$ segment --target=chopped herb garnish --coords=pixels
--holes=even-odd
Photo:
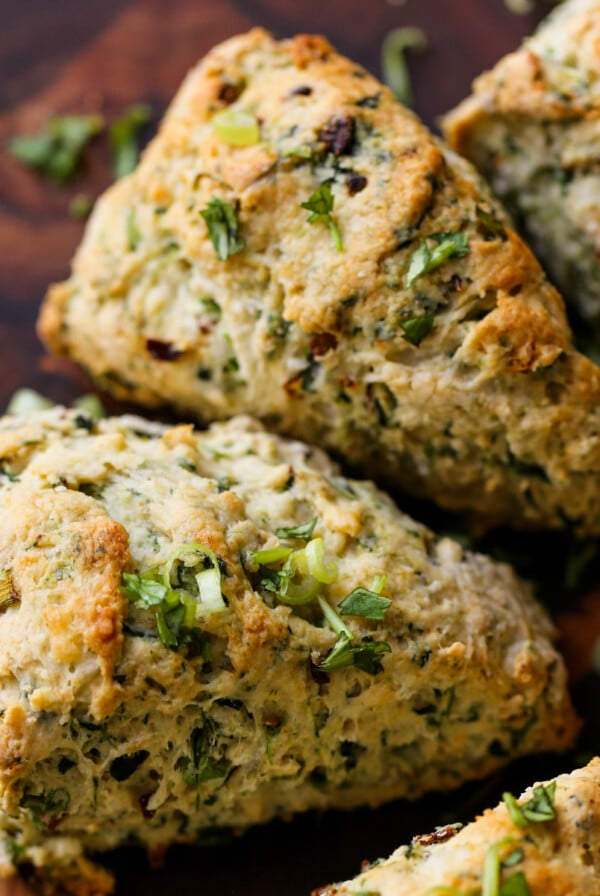
[[[432,312],[421,316],[408,319],[400,322],[400,326],[403,332],[401,337],[413,345],[418,347],[424,338],[430,333],[434,326],[435,316]]]
[[[519,827],[526,827],[528,823],[541,823],[553,820],[556,816],[555,801],[556,782],[552,781],[547,785],[538,785],[534,787],[532,798],[520,805],[514,796],[508,792],[503,793],[503,799],[513,822]]]
[[[422,239],[419,246],[413,253],[410,259],[408,271],[405,280],[406,287],[410,288],[419,277],[436,269],[447,260],[453,257],[464,257],[469,251],[467,234],[459,232],[443,232],[430,235],[428,239],[434,241],[436,245],[433,249],[430,248],[426,239]]]
[[[307,541],[311,538],[318,520],[319,518],[315,517],[307,523],[292,527],[279,527],[276,531],[276,535],[280,538],[301,539]]]
[[[342,251],[343,247],[342,238],[336,223],[332,215],[334,200],[330,181],[324,181],[310,197],[307,202],[301,203],[301,207],[311,212],[308,218],[308,224],[320,222],[324,222],[331,232],[334,245],[337,251]]]
[[[200,212],[207,225],[209,236],[218,258],[224,260],[244,249],[246,244],[240,234],[236,207],[213,196],[209,202],[207,208]]]
[[[97,395],[91,393],[80,396],[73,401],[73,406],[84,413],[93,423],[97,423],[101,419],[107,416],[106,411],[100,399]]]
[[[87,194],[81,193],[75,196],[70,203],[69,208],[69,212],[71,216],[77,219],[82,220],[87,218],[91,212],[95,201]]]
[[[46,177],[59,183],[66,183],[77,173],[85,147],[89,141],[103,129],[104,123],[100,116],[93,115],[87,116],[67,115],[54,117],[49,120],[44,130],[34,135],[13,137],[8,144],[8,151],[21,162]]]
[[[383,654],[391,652],[390,644],[380,641],[365,641],[358,645],[342,635],[328,655],[317,667],[319,670],[330,671],[354,665],[364,671],[374,675],[382,671],[382,660]]]
[[[131,208],[127,210],[126,223],[127,247],[129,251],[135,251],[137,248],[141,240],[141,234],[137,224],[135,209]]]
[[[128,174],[134,170],[139,158],[139,143],[138,138],[140,130],[152,119],[153,111],[150,104],[132,104],[109,128],[109,140],[112,162],[112,167],[115,178],[119,178]]]
[[[381,621],[385,618],[385,613],[392,603],[389,599],[381,597],[378,593],[363,588],[357,587],[338,605],[338,609],[342,615],[360,616],[366,619]]]
[[[177,649],[196,640],[194,631],[197,618],[204,613],[212,614],[223,612],[227,608],[221,592],[219,561],[215,554],[207,547],[196,542],[190,542],[181,546],[166,564],[140,574],[124,573],[122,589],[126,598],[135,606],[154,611],[158,635],[165,646]]]
[[[16,390],[11,397],[4,413],[13,415],[24,416],[37,411],[49,409],[56,406],[54,402],[32,389],[26,388],[22,388]]]
[[[389,86],[399,101],[408,106],[413,106],[413,94],[410,75],[405,56],[406,49],[421,51],[427,48],[427,40],[425,34],[419,27],[404,27],[395,29],[388,33],[383,43],[381,55],[381,62],[384,82]]]
[[[517,871],[508,877],[500,886],[498,896],[531,896],[531,891],[524,875],[522,871]]]
[[[31,813],[35,825],[41,830],[49,829],[55,821],[66,813],[70,804],[70,794],[65,788],[58,788],[36,794],[28,793],[27,786],[19,802],[19,806],[25,809]]]

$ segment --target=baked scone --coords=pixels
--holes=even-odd
[[[475,80],[473,94],[445,119],[445,133],[452,146],[476,164],[511,211],[556,284],[577,309],[581,317],[598,331],[600,324],[600,16],[599,0],[570,0],[553,11],[534,36],[525,41],[520,50],[505,57],[493,69]]]
[[[206,828],[236,828],[314,807],[351,807],[448,788],[487,773],[518,754],[568,747],[577,728],[549,619],[508,566],[465,551],[449,538],[439,538],[404,514],[371,483],[346,480],[320,450],[272,436],[246,417],[197,433],[188,425],[169,429],[131,416],[95,422],[79,410],[58,409],[0,419],[0,868],[5,874],[23,861],[60,880],[74,879],[73,892],[86,893],[88,870],[81,854],[132,842],[155,849],[176,841],[193,841]]]
[[[41,316],[40,332],[51,349],[78,360],[106,390],[149,405],[168,403],[205,421],[247,411],[265,420],[271,428],[331,448],[361,471],[452,508],[468,508],[484,521],[600,532],[600,370],[573,350],[562,301],[471,167],[444,147],[366,71],[336,54],[322,38],[304,36],[278,43],[260,29],[217,46],[188,77],[136,173],[113,186],[97,205],[68,281],[51,289]]]
[[[600,761],[597,757],[585,767],[529,789],[517,800],[505,793],[505,801],[464,828],[451,825],[436,829],[433,833],[414,838],[410,845],[401,847],[387,859],[368,868],[353,880],[316,891],[312,896],[357,896],[368,893],[372,896],[500,896],[600,896]]]

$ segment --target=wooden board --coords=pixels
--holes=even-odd
[[[47,0],[0,0],[0,146],[11,134],[34,131],[54,112],[99,112],[111,119],[134,101],[150,101],[160,114],[187,70],[216,41],[260,23],[281,37],[300,31],[322,31],[342,51],[378,73],[381,40],[392,27],[421,25],[429,38],[429,50],[411,58],[417,110],[430,125],[467,93],[471,78],[517,44],[548,7],[542,2],[530,16],[516,17],[499,0],[327,0],[70,0],[49,4]],[[386,855],[402,841],[447,820],[466,819],[494,800],[508,779],[512,790],[533,778],[568,768],[574,757],[523,762],[507,774],[444,798],[433,796],[415,805],[396,803],[376,811],[314,815],[252,831],[239,841],[219,846],[172,850],[163,869],[151,870],[142,851],[122,851],[110,857],[122,896],[156,896],[168,888],[182,896],[203,892],[228,896],[307,896],[316,886],[357,873],[361,860]],[[49,281],[64,277],[84,226],[67,212],[72,197],[81,191],[96,197],[111,180],[105,144],[99,141],[89,151],[84,171],[73,185],[62,189],[39,180],[0,150],[0,408],[17,386],[30,385],[58,400],[68,401],[85,388],[85,381],[69,365],[46,358],[34,332],[37,307]],[[562,616],[566,651],[576,678],[578,700],[583,707],[594,705],[598,684],[589,674],[591,652],[600,628],[600,603],[592,597]],[[21,884],[0,882],[0,896],[23,896],[27,891]]]

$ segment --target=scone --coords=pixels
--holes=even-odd
[[[316,891],[313,896],[412,896],[600,896],[600,761],[597,757],[586,767],[530,788],[518,800],[505,793],[504,802],[461,830],[459,826],[450,825],[436,829],[433,833],[414,838],[410,845],[401,847],[386,860],[371,866],[353,880]]]
[[[344,479],[321,451],[273,436],[245,417],[197,434],[188,425],[169,429],[131,416],[95,423],[81,411],[60,409],[0,419],[0,869],[7,874],[24,862],[78,894],[110,890],[82,856],[131,842],[159,850],[174,841],[193,841],[206,829],[243,827],[313,807],[349,807],[450,788],[487,773],[519,754],[568,747],[577,728],[549,619],[509,567],[469,552],[408,518],[373,484]]]
[[[52,350],[75,358],[109,392],[150,405],[168,403],[205,421],[250,411],[276,430],[328,447],[365,474],[455,509],[470,509],[483,523],[576,528],[579,532],[600,533],[600,370],[573,350],[562,301],[471,167],[444,147],[365,70],[336,54],[323,38],[304,36],[278,43],[260,29],[217,46],[188,77],[136,173],[113,186],[97,205],[68,281],[51,289],[42,312],[39,331]]]
[[[445,119],[445,133],[452,146],[475,163],[507,205],[555,282],[573,303],[582,318],[600,332],[600,36],[600,2],[596,0],[571,0],[559,6],[520,50],[502,59],[494,69],[475,80],[473,94]]]

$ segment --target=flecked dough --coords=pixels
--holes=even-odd
[[[130,842],[160,851],[173,842],[189,842],[216,828],[235,829],[311,808],[347,808],[449,788],[492,771],[514,756],[570,746],[578,726],[566,689],[566,676],[549,619],[511,569],[439,537],[404,514],[371,483],[345,479],[320,450],[271,435],[246,417],[197,433],[189,425],[169,428],[132,416],[94,423],[82,411],[58,409],[0,421],[0,873],[11,874],[21,862],[79,896],[110,892],[110,879],[84,856]]]
[[[600,370],[574,350],[561,299],[472,167],[435,139],[386,88],[356,64],[338,55],[324,39],[304,35],[278,43],[259,28],[216,47],[188,76],[136,172],[114,185],[98,203],[67,281],[50,289],[40,319],[40,333],[50,348],[81,363],[101,386],[117,395],[153,406],[167,403],[206,422],[245,411],[261,418],[273,429],[330,448],[361,472],[451,508],[470,510],[482,522],[600,532]],[[223,112],[247,124],[232,137],[250,145],[231,145],[231,131],[223,130]]]

